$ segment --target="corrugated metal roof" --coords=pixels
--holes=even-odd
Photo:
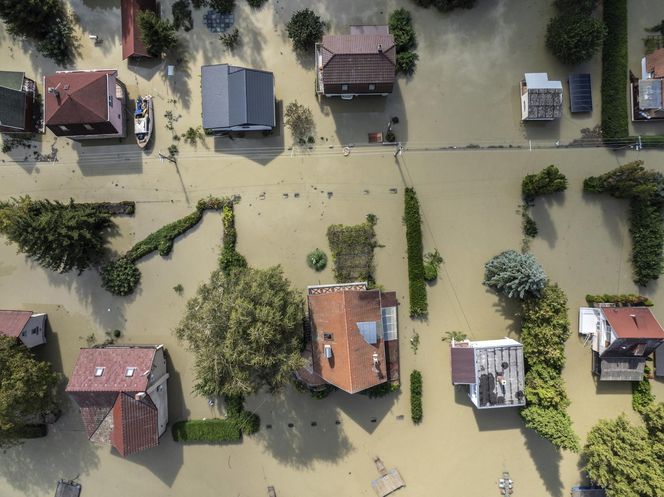
[[[638,104],[640,109],[647,110],[657,110],[662,109],[663,100],[662,97],[662,80],[658,79],[648,79],[644,80],[639,80],[638,87],[639,92],[638,97]]]
[[[255,125],[275,127],[274,77],[271,72],[261,71],[222,64],[202,66],[203,127],[207,129],[220,129],[240,126]]]
[[[643,378],[646,358],[615,358],[610,357],[601,359],[600,372],[600,379],[603,381],[639,381]]]

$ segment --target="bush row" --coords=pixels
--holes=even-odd
[[[524,301],[522,309],[522,323],[521,340],[523,344],[526,365],[525,394],[527,406],[520,411],[527,427],[532,429],[558,447],[576,452],[579,448],[579,440],[572,428],[572,422],[566,410],[569,405],[569,400],[566,394],[564,381],[561,375],[565,362],[565,343],[570,335],[566,294],[557,286],[546,286],[539,298],[530,298]]]
[[[602,83],[601,88],[602,108],[601,125],[603,138],[610,144],[612,140],[623,139],[629,135],[628,124],[628,104],[627,95],[628,73],[628,43],[627,20],[627,0],[603,0],[603,17],[607,30],[607,34],[604,40],[602,54]]]
[[[646,365],[644,378],[638,382],[632,382],[632,406],[635,412],[642,414],[655,402],[655,396],[652,394],[650,381],[648,378],[650,370]]]
[[[419,203],[414,188],[406,188],[405,192],[404,221],[406,228],[407,251],[409,284],[410,316],[417,318],[423,318],[427,316],[428,307],[424,269],[423,248]]]
[[[232,269],[247,267],[246,259],[236,251],[237,233],[235,226],[235,222],[233,205],[230,203],[223,206],[223,212],[222,216],[223,224],[223,246],[221,255],[219,259],[220,268],[224,274],[229,274]]]
[[[256,433],[260,427],[260,420],[259,416],[244,409],[244,400],[241,396],[225,397],[227,415],[225,419],[188,420],[175,422],[171,430],[175,441],[190,442],[231,442],[241,440],[243,434],[248,435]]]
[[[590,305],[601,303],[612,303],[624,306],[653,306],[653,302],[647,297],[633,294],[626,294],[616,295],[612,294],[594,295],[588,294],[586,297],[586,302]]]
[[[411,415],[412,420],[415,424],[419,424],[421,421],[423,416],[422,405],[422,374],[417,370],[412,370],[410,377],[410,393]]]
[[[396,61],[397,71],[406,75],[413,75],[416,63],[419,57],[415,50],[417,45],[415,32],[412,23],[411,13],[405,9],[401,8],[394,11],[390,14],[388,23],[390,33],[394,36],[397,54]]]
[[[526,175],[522,181],[522,195],[525,201],[533,201],[537,196],[565,191],[568,185],[568,181],[565,175],[561,173],[555,165],[549,165],[538,173]]]

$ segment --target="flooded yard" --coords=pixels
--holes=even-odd
[[[630,384],[597,385],[590,371],[590,350],[576,334],[578,309],[587,293],[639,293],[632,282],[626,203],[607,197],[582,194],[582,179],[639,158],[649,167],[664,171],[659,152],[611,152],[600,149],[426,151],[428,147],[527,143],[527,139],[568,142],[599,122],[599,60],[586,68],[593,76],[595,113],[573,118],[567,108],[558,122],[525,128],[519,121],[518,82],[525,71],[548,71],[551,78],[565,80],[569,69],[558,64],[544,48],[544,28],[552,10],[549,2],[479,0],[477,8],[443,17],[404,1],[375,4],[346,0],[314,3],[317,11],[330,22],[330,32],[345,33],[349,24],[385,22],[389,10],[405,4],[413,13],[421,58],[413,80],[400,80],[397,93],[384,100],[316,101],[312,63],[293,56],[282,26],[292,12],[312,2],[275,0],[256,13],[239,0],[236,14],[244,45],[233,55],[224,54],[219,41],[201,25],[202,11],[194,12],[195,30],[183,36],[193,53],[176,67],[175,78],[166,78],[166,63],[121,64],[119,2],[108,0],[74,0],[83,31],[79,68],[117,68],[132,98],[148,91],[157,98],[158,119],[154,146],[143,155],[132,141],[86,144],[57,139],[58,162],[21,161],[28,152],[18,147],[0,165],[0,200],[28,193],[35,198],[86,201],[136,200],[136,215],[117,219],[119,231],[111,240],[111,249],[122,252],[164,224],[190,213],[198,199],[210,195],[241,195],[236,211],[239,250],[255,268],[279,264],[296,287],[333,282],[332,263],[320,274],[308,268],[304,257],[317,246],[330,254],[325,233],[330,223],[357,224],[369,213],[377,215],[376,282],[398,295],[402,378],[416,367],[423,373],[424,421],[417,427],[410,422],[408,386],[381,400],[337,392],[320,401],[289,388],[280,394],[252,396],[246,406],[261,415],[261,432],[232,445],[176,444],[167,432],[158,447],[123,459],[108,447],[88,443],[77,411],[70,407],[45,439],[29,441],[0,455],[0,496],[52,496],[57,478],[79,478],[85,496],[261,496],[273,484],[279,496],[370,496],[377,473],[371,458],[378,454],[388,468],[397,466],[407,485],[397,496],[455,495],[478,497],[497,494],[497,479],[507,469],[515,482],[515,495],[563,497],[581,478],[576,454],[562,453],[527,429],[515,409],[476,411],[464,394],[451,386],[448,344],[441,340],[447,331],[460,330],[477,340],[519,335],[514,310],[481,285],[484,263],[499,252],[521,245],[520,184],[523,176],[554,163],[569,177],[568,192],[537,203],[532,213],[541,230],[531,247],[548,274],[568,294],[573,334],[567,344],[566,379],[574,428],[582,438],[598,419],[626,412],[632,419]],[[72,371],[78,351],[92,332],[101,341],[106,331],[121,329],[123,343],[164,343],[169,356],[169,420],[220,416],[219,409],[193,394],[192,357],[172,335],[188,299],[216,267],[223,231],[219,214],[207,212],[199,225],[177,240],[170,256],[151,255],[138,263],[143,277],[137,293],[130,298],[113,297],[102,289],[97,273],[61,275],[49,273],[17,254],[14,246],[0,244],[0,299],[3,307],[49,312],[50,334],[41,354],[66,376]],[[284,104],[296,99],[314,109],[317,144],[310,150],[290,152],[291,137],[281,129],[269,138],[207,139],[196,148],[181,143],[178,167],[157,158],[173,141],[160,115],[168,109],[183,116],[174,124],[178,133],[200,124],[200,64],[228,62],[275,71],[278,99]],[[421,203],[425,252],[437,248],[445,260],[439,281],[429,288],[429,321],[417,323],[409,318],[403,195],[405,186],[415,186]],[[56,68],[0,34],[0,57],[4,67],[22,67],[36,80]],[[393,115],[400,118],[394,132],[408,147],[398,160],[390,147],[356,147],[344,158],[338,145],[363,144],[369,132],[382,130]],[[639,19],[663,19],[664,6],[641,0],[631,3],[630,31]],[[655,303],[654,313],[664,321],[664,293],[654,283],[644,291]],[[47,153],[55,138],[48,133],[37,146]],[[630,56],[638,54],[639,33],[630,40]],[[664,383],[653,382],[654,393],[664,400]],[[408,344],[416,332],[421,340],[416,354]],[[95,48],[86,35],[95,33],[104,41]],[[180,283],[185,291],[181,297],[172,288]]]

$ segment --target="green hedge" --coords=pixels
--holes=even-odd
[[[240,428],[234,420],[224,419],[208,419],[206,420],[195,420],[179,421],[175,423],[172,428],[173,437],[175,441],[189,442],[193,441],[198,442],[210,442],[239,441],[242,437],[242,433]]]
[[[409,286],[410,313],[411,317],[418,318],[425,318],[428,313],[428,306],[424,270],[423,249],[420,212],[419,203],[414,188],[406,188],[404,200],[405,204],[404,213],[404,222],[406,226],[406,231],[408,266]]]
[[[526,407],[521,410],[521,416],[525,421],[526,427],[533,429],[542,437],[547,439],[557,447],[570,450],[577,453],[579,449],[579,440],[572,428],[572,421],[566,411],[553,408],[547,408],[534,405]]]
[[[235,226],[234,208],[232,204],[228,204],[223,207],[222,221],[223,219],[223,248],[219,260],[219,266],[223,273],[227,275],[234,269],[247,267],[247,262],[245,258],[236,251],[237,233]]]
[[[633,199],[630,204],[630,226],[629,230],[632,240],[632,263],[635,283],[642,286],[647,285],[649,281],[658,279],[663,270],[664,244],[664,225],[662,221],[662,212],[661,208],[645,200]]]
[[[537,196],[565,191],[567,189],[568,181],[565,175],[561,173],[555,165],[549,165],[537,174],[529,174],[524,177],[522,181],[522,195],[525,200],[530,201],[534,200]]]
[[[645,377],[639,382],[632,382],[632,406],[635,411],[641,414],[654,403],[655,399],[654,395],[652,393],[650,381],[647,376],[650,374],[650,369],[646,366]]]
[[[588,294],[586,297],[586,302],[590,305],[598,303],[610,303],[619,304],[625,306],[646,306],[648,307],[653,306],[653,302],[647,297],[633,294],[624,294],[618,295],[612,294],[594,295]]]
[[[411,416],[412,420],[415,424],[419,424],[421,421],[423,416],[422,405],[422,374],[417,370],[412,370],[410,377],[410,394]]]
[[[601,127],[604,140],[611,144],[613,140],[620,140],[629,136],[628,123],[629,119],[627,94],[628,76],[628,41],[627,18],[627,0],[603,0],[603,12],[604,22],[607,28],[607,35],[603,43],[602,60],[602,83],[601,87],[602,95],[602,122]]]

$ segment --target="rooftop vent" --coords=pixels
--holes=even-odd
[[[139,392],[135,394],[135,400],[139,401],[143,400],[146,396],[146,393],[144,392]]]
[[[57,97],[59,96],[59,92],[57,88],[58,87],[48,87],[47,92],[48,90],[48,93]]]
[[[379,42],[377,49],[378,47],[378,53],[382,53],[383,51],[382,43],[381,45]]]
[[[324,348],[324,352],[325,356],[327,359],[331,359],[333,355],[331,345],[325,345]]]

